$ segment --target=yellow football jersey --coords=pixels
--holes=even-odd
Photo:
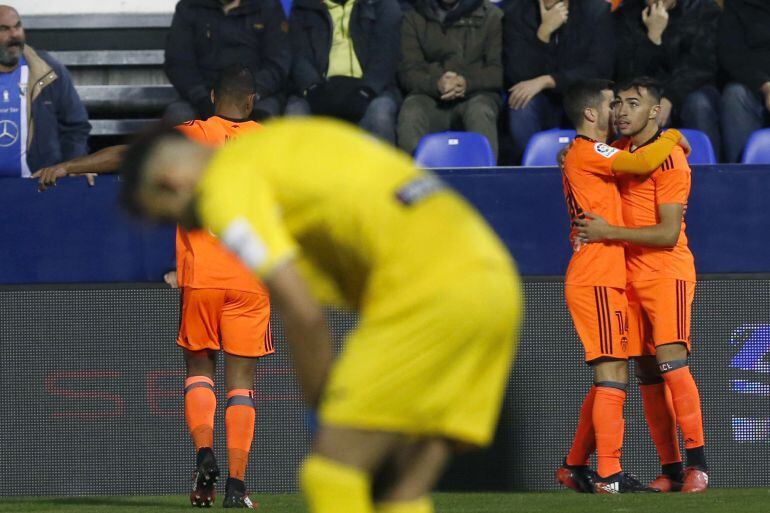
[[[296,258],[300,269],[319,301],[353,307],[361,313],[359,325],[348,337],[342,355],[335,361],[322,397],[318,415],[324,424],[449,438],[477,445],[486,445],[492,439],[515,346],[515,333],[521,314],[521,290],[512,260],[494,233],[471,207],[433,174],[415,168],[408,156],[351,127],[330,120],[298,119],[269,122],[264,130],[243,136],[217,152],[198,188],[198,217],[269,284],[270,272],[287,259]]]
[[[416,168],[408,156],[348,125],[328,119],[286,119],[268,123],[262,131],[244,135],[217,152],[198,189],[198,214],[204,225],[211,229],[259,275],[266,278],[279,263],[297,256],[300,270],[321,302],[359,308],[377,299],[371,291],[409,282],[412,293],[427,292],[430,286],[420,287],[432,277],[461,272],[466,265],[490,263],[510,265],[510,258],[495,235],[472,208],[431,173]]]

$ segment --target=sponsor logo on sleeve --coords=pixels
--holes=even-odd
[[[596,143],[594,146],[595,151],[600,155],[606,158],[610,157],[619,151],[618,149],[614,148],[603,143]]]

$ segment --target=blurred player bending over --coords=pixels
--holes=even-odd
[[[622,201],[624,225],[609,224],[603,217],[586,212],[586,220],[578,221],[580,237],[590,242],[627,242],[626,263],[628,283],[629,321],[631,336],[641,338],[642,357],[637,360],[637,373],[647,421],[664,471],[650,486],[660,491],[700,492],[706,489],[708,481],[701,408],[698,389],[687,365],[690,348],[691,311],[696,278],[693,257],[688,247],[683,216],[687,205],[691,181],[690,169],[683,150],[676,146],[662,165],[649,176],[620,176],[618,182]],[[641,78],[619,87],[615,103],[616,126],[623,137],[616,146],[629,151],[639,151],[661,138],[656,117],[660,109],[661,89],[653,80]],[[686,447],[688,468],[683,472],[676,428],[677,422],[681,428]]]
[[[574,252],[565,277],[565,296],[574,324],[585,350],[585,359],[594,371],[594,383],[583,403],[572,447],[562,468],[557,471],[557,479],[563,484],[578,491],[604,493],[622,493],[648,490],[637,479],[622,470],[620,460],[624,431],[623,407],[628,380],[628,357],[639,355],[638,349],[629,345],[627,318],[625,257],[623,244],[615,242],[585,244],[577,235],[577,222],[584,218],[585,212],[596,212],[618,225],[622,224],[621,203],[614,174],[648,174],[665,161],[676,144],[684,140],[677,130],[669,130],[642,151],[632,153],[613,148],[605,144],[611,127],[613,93],[609,81],[593,80],[577,84],[565,95],[565,110],[577,129],[577,137],[566,155],[563,167],[564,192],[573,228],[570,237]],[[599,477],[595,480],[588,467],[588,458],[595,449],[597,453]]]
[[[269,329],[270,305],[267,289],[238,259],[205,230],[177,230],[176,243],[177,271],[167,274],[166,281],[182,288],[181,320],[177,344],[184,350],[187,372],[185,387],[185,417],[197,452],[193,488],[190,497],[193,505],[203,507],[213,505],[219,469],[213,451],[213,431],[216,402],[214,391],[215,364],[218,350],[224,350],[227,403],[225,418],[229,473],[224,502],[225,507],[252,507],[245,489],[244,479],[255,425],[255,414],[252,391],[255,367],[258,358],[274,352]],[[204,121],[191,121],[175,128],[188,138],[208,146],[218,147],[230,140],[262,127],[249,119],[255,95],[252,75],[248,69],[236,66],[223,70],[211,93],[216,115]],[[38,172],[42,189],[54,184],[57,178],[70,174],[114,172],[120,165],[127,146],[116,146]]]
[[[417,169],[407,156],[331,119],[278,120],[214,153],[172,133],[147,138],[131,148],[123,168],[125,202],[144,217],[210,228],[266,283],[283,319],[300,386],[310,406],[319,409],[320,426],[310,455],[301,468],[301,486],[314,513],[431,513],[430,493],[453,448],[462,445],[484,446],[491,442],[515,346],[514,335],[521,311],[520,286],[509,254],[479,215],[432,174]],[[332,365],[332,350],[319,302],[346,305],[360,312],[360,324],[347,340],[341,357]]]

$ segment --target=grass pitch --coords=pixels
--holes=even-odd
[[[770,488],[755,488],[751,489],[713,489],[702,495],[663,494],[639,494],[615,496],[597,496],[576,494],[572,492],[526,493],[441,493],[434,495],[437,513],[608,513],[612,512],[675,513],[770,513]],[[102,497],[50,497],[36,498],[0,497],[0,512],[115,513],[124,512],[169,513],[197,511],[190,507],[186,496],[155,496],[115,497],[106,496]],[[266,513],[303,513],[307,511],[300,496],[296,494],[279,495],[256,495],[251,497],[260,504],[259,511]],[[218,509],[222,506],[217,503],[213,509]]]

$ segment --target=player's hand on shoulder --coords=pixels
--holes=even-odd
[[[685,154],[685,156],[689,156],[691,154],[692,150],[691,146],[685,135],[680,132],[681,136],[680,140],[679,140],[678,144],[683,150]]]
[[[575,223],[577,231],[578,237],[582,243],[600,242],[608,239],[612,226],[603,218],[597,214],[589,213],[585,213],[583,218],[579,219]]]
[[[175,289],[179,288],[177,271],[170,271],[164,274],[164,281],[170,286]]]

